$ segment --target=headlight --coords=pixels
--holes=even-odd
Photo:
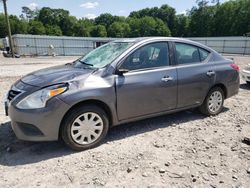
[[[47,101],[53,97],[63,93],[64,92],[68,89],[68,86],[65,84],[59,84],[61,85],[56,85],[45,88],[35,92],[29,95],[23,99],[17,104],[17,108],[22,109],[35,109],[44,108],[46,105]]]

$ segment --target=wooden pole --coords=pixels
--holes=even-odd
[[[7,26],[8,34],[9,43],[11,52],[13,58],[15,57],[14,54],[14,50],[12,40],[11,33],[11,29],[8,15],[6,1],[8,0],[3,0],[3,2],[5,17]]]

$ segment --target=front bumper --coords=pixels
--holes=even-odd
[[[9,114],[11,121],[11,125],[14,132],[18,139],[28,141],[51,141],[58,140],[59,133],[61,121],[68,110],[71,107],[56,97],[48,101],[46,107],[41,109],[25,110],[19,109],[11,102],[8,107],[7,112]]]
[[[250,71],[244,70],[241,72],[241,76],[243,80],[250,82]]]

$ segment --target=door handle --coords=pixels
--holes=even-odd
[[[161,80],[161,81],[166,82],[168,82],[173,80],[173,77],[167,76],[165,78],[164,76]]]
[[[209,71],[205,74],[208,74],[206,75],[210,77],[215,75],[215,71],[210,71],[212,70]]]

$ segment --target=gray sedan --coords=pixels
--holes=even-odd
[[[239,87],[239,68],[232,60],[226,59],[213,50],[203,45],[185,39],[155,37],[157,38],[150,38],[123,39],[106,44],[94,50],[85,56],[71,63],[30,73],[19,80],[11,87],[5,104],[6,112],[10,117],[13,130],[19,139],[30,141],[53,141],[62,138],[66,144],[75,150],[79,151],[95,147],[103,141],[110,127],[129,122],[198,107],[202,113],[209,116],[219,114],[223,109],[224,100],[238,93]]]

